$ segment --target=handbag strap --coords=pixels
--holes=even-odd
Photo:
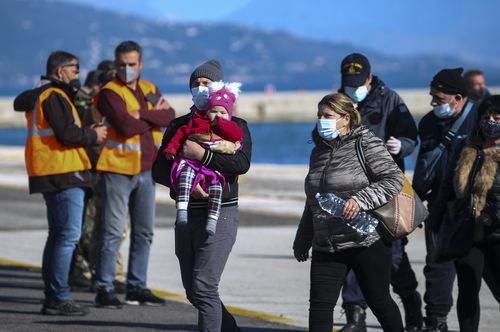
[[[472,193],[471,189],[473,185],[473,182],[477,174],[481,168],[484,162],[484,152],[483,150],[479,148],[475,159],[470,172],[467,185],[468,193]]]
[[[367,169],[366,165],[366,161],[363,149],[362,148],[361,141],[362,137],[360,136],[356,139],[355,144],[355,149],[358,160],[365,174],[370,182],[371,182],[370,176]]]

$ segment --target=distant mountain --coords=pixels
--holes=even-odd
[[[279,90],[312,89],[328,89],[337,87],[339,82],[339,63],[346,54],[355,51],[363,51],[369,56],[374,72],[393,87],[426,87],[433,75],[441,68],[462,65],[470,68],[475,64],[456,57],[441,55],[421,55],[413,57],[389,56],[343,43],[324,42],[297,37],[289,33],[247,27],[239,24],[208,24],[156,22],[79,5],[47,0],[15,0],[3,2],[0,14],[0,28],[3,44],[0,54],[0,94],[11,95],[31,86],[38,77],[45,72],[46,59],[52,50],[63,49],[80,56],[83,69],[93,69],[102,59],[112,58],[115,46],[121,41],[128,39],[136,40],[143,46],[145,66],[143,77],[157,83],[163,92],[187,92],[189,75],[195,66],[209,59],[219,59],[223,65],[227,80],[243,81],[245,90],[262,90],[270,82]],[[488,76],[490,84],[500,84],[500,67],[493,64],[482,69],[496,74]]]
[[[497,22],[500,11],[500,0],[422,0],[414,1],[380,0],[376,1],[368,0],[347,1],[343,0],[317,0],[306,2],[300,0],[276,1],[250,0],[245,6],[227,16],[224,20],[259,27],[264,27],[289,31],[301,37],[332,41],[332,42],[347,41],[353,42],[357,45],[389,54],[397,55],[417,53],[428,53],[451,54],[474,61],[481,65],[493,62],[500,65],[500,42],[500,27]]]

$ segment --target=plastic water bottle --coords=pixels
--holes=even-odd
[[[324,193],[326,194],[317,193],[315,196],[322,210],[330,214],[331,216],[339,218],[345,221],[347,225],[356,230],[359,234],[364,235],[369,235],[375,233],[379,221],[371,215],[363,211],[359,212],[357,216],[353,219],[347,221],[343,217],[343,211],[345,200],[344,200],[332,193]]]

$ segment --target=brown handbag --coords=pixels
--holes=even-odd
[[[380,222],[377,228],[380,234],[391,240],[395,240],[404,237],[412,232],[424,221],[428,214],[427,210],[418,196],[415,192],[409,180],[402,174],[404,181],[403,187],[399,193],[388,202],[382,206],[370,211]],[[361,144],[361,136],[356,141],[355,146],[357,157],[365,173],[370,180],[371,178],[366,167],[366,161]]]

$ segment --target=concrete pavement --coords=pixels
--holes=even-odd
[[[287,166],[256,165],[241,179],[240,200],[240,225],[236,242],[222,278],[220,289],[221,297],[225,304],[233,307],[233,311],[251,317],[290,324],[303,328],[307,326],[309,281],[309,263],[298,263],[293,259],[291,248],[296,228],[303,206],[302,185],[306,166]],[[42,251],[46,236],[45,206],[41,195],[27,195],[27,182],[20,149],[0,149],[0,257],[5,265],[10,266],[14,262],[24,262],[38,267],[41,263]],[[178,264],[174,254],[173,229],[175,211],[165,189],[158,188],[159,203],[157,207],[156,230],[151,255],[149,270],[149,286],[160,291],[171,300],[186,304],[180,278]],[[419,290],[423,295],[424,289],[423,267],[425,254],[423,231],[417,230],[411,237],[407,250],[419,283]],[[485,285],[481,291],[481,316],[480,331],[498,331],[497,321],[500,316],[499,307]],[[17,311],[24,312],[29,316],[18,315],[16,319],[24,324],[24,328],[43,329],[38,325],[33,325],[36,320],[44,320],[43,316],[36,316],[40,304],[29,302],[43,298],[40,287],[31,294],[28,303],[19,299],[21,306]],[[0,286],[0,323],[9,317],[9,306],[17,302],[4,299],[17,296],[8,292],[25,289],[21,287]],[[120,327],[120,313],[107,323],[97,323],[110,329]],[[448,319],[451,330],[459,330],[454,307]],[[368,316],[369,331],[379,330],[379,324],[369,311]],[[334,314],[335,322],[341,325],[346,320],[340,311],[340,300]],[[141,314],[136,316],[136,324],[148,323],[148,314]],[[171,324],[170,316],[162,320],[154,320],[154,324],[159,324],[167,330],[173,330],[160,324]],[[137,312],[131,307],[132,312],[123,312],[123,320]],[[100,310],[93,310],[89,320],[95,319],[93,315],[101,316]],[[83,294],[82,300],[89,301],[94,295]],[[196,316],[188,316],[187,321],[196,324]],[[136,328],[153,329],[158,327],[142,325]],[[401,311],[403,307],[395,295]],[[123,251],[128,251],[128,241]],[[457,291],[455,286],[454,295],[456,300]],[[89,330],[96,327],[90,324]]]
[[[39,314],[40,308],[40,297],[43,287],[39,269],[15,266],[5,263],[0,265],[0,331],[15,331],[19,332],[38,331],[129,331],[197,331],[197,312],[190,304],[169,300],[165,306],[158,307],[126,306],[120,310],[90,308],[91,313],[84,317],[43,316]],[[236,318],[243,331],[250,332],[280,331],[284,332],[301,331],[296,328],[282,324],[276,323],[253,317],[237,315]],[[89,293],[73,293],[75,300],[85,306],[92,306],[94,295]]]

